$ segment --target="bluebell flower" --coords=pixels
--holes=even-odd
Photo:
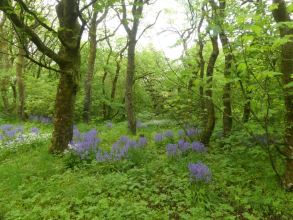
[[[189,128],[188,130],[187,128],[186,135],[189,137],[193,137],[199,134],[199,130],[196,128]]]
[[[166,138],[173,138],[174,136],[173,131],[171,130],[169,130],[164,133],[166,134],[164,134]]]
[[[200,162],[196,163],[190,163],[188,166],[188,167],[190,174],[191,182],[202,182],[209,183],[211,181],[212,177],[212,175],[208,167],[204,164]]]
[[[178,141],[178,146],[179,148],[183,153],[189,150],[190,148],[190,143],[186,142],[186,141],[182,139]]]
[[[147,138],[145,137],[140,137],[138,141],[138,146],[141,147],[145,147],[147,144]]]
[[[167,156],[173,157],[177,155],[179,152],[178,145],[176,144],[167,144],[166,148]]]
[[[9,130],[13,128],[13,125],[7,124],[3,124],[5,125],[1,125],[0,129],[4,131],[7,130]]]
[[[185,134],[184,129],[183,131],[182,129],[178,131],[178,135],[179,137],[183,137]]]
[[[111,122],[107,122],[106,125],[107,128],[112,129],[113,127],[113,123]]]
[[[157,133],[154,137],[154,141],[157,143],[161,143],[164,139],[163,135],[159,133]]]
[[[15,129],[11,130],[6,130],[4,131],[6,136],[9,138],[14,138],[16,136],[17,132],[17,130],[13,130]]]
[[[206,152],[207,150],[207,149],[204,145],[203,143],[199,142],[194,142],[191,144],[191,148],[193,151],[200,152]]]
[[[70,143],[74,151],[81,156],[83,156],[83,154],[88,154],[88,152],[96,150],[101,141],[97,136],[97,131],[94,129],[82,134],[79,132],[77,128],[76,127],[73,131],[73,139]]]
[[[39,133],[39,129],[35,127],[34,127],[32,128],[31,129],[31,133],[38,135]]]
[[[120,143],[124,143],[124,144],[128,142],[129,140],[130,139],[126,136],[121,136],[119,140]]]

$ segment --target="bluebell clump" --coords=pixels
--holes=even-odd
[[[47,124],[52,123],[52,118],[45,116],[31,115],[30,117],[29,115],[29,120],[35,122],[44,123],[42,124]]]
[[[208,167],[204,164],[200,162],[196,163],[190,163],[188,166],[188,167],[190,174],[190,178],[191,182],[201,182],[208,183],[212,180],[212,176],[211,172]]]
[[[154,139],[155,143],[160,143],[164,141],[164,137],[163,134],[159,133],[157,133],[156,135],[155,133]]]

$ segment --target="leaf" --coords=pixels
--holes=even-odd
[[[289,88],[293,88],[293,81],[291,81],[291,82],[285,85],[284,88],[288,89]]]

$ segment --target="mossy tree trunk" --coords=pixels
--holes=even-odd
[[[226,80],[223,91],[223,97],[222,97],[224,109],[223,114],[223,132],[224,136],[228,136],[232,129],[232,122],[233,124],[232,117],[231,96],[231,85],[230,81],[231,73],[233,58],[232,52],[230,47],[230,43],[228,38],[224,29],[225,12],[226,4],[226,0],[219,0],[219,5],[220,15],[219,19],[220,23],[220,31],[219,35],[223,48],[225,59],[224,76]]]
[[[293,28],[286,24],[279,24],[280,34],[282,38],[287,38],[287,41],[281,47],[281,60],[280,69],[283,75],[282,75],[284,91],[285,109],[285,127],[284,138],[285,146],[286,164],[285,173],[283,179],[283,183],[284,187],[288,190],[293,190],[293,99],[292,86],[290,87],[293,81],[292,77],[293,71]],[[277,4],[277,8],[273,10],[273,14],[275,21],[279,23],[286,22],[292,22],[290,15],[286,7],[286,2],[283,0],[273,0],[273,3]]]
[[[122,23],[128,36],[128,49],[127,66],[127,70],[125,84],[125,106],[129,129],[132,134],[136,135],[136,118],[135,111],[134,96],[134,92],[135,66],[135,53],[137,41],[137,37],[138,29],[142,15],[143,9],[144,4],[148,4],[148,1],[142,0],[134,0],[132,4],[132,11],[131,9],[132,17],[132,27],[129,26],[129,20],[127,17],[127,12],[125,0],[121,0],[122,6],[122,11],[123,17],[120,22]]]
[[[90,25],[89,36],[89,42],[90,48],[88,60],[88,67],[86,75],[85,84],[85,92],[84,101],[83,114],[83,118],[84,122],[88,123],[90,119],[90,114],[91,106],[92,100],[91,102],[92,96],[92,84],[95,67],[96,54],[97,48],[97,33],[96,35],[97,27],[97,18],[98,12],[94,11],[91,21]]]
[[[8,55],[4,53],[8,53],[8,46],[6,41],[0,38],[0,52],[1,50],[0,57],[0,87],[1,97],[3,105],[3,110],[5,114],[9,113],[9,104],[8,93],[10,77],[7,74],[7,73],[9,69],[9,65]],[[4,27],[4,26],[6,22],[6,16],[4,15],[0,21],[0,35],[6,36],[6,31]]]
[[[204,144],[208,145],[214,129],[215,125],[216,118],[215,113],[215,109],[213,101],[213,76],[215,64],[217,60],[218,54],[219,56],[218,38],[218,34],[214,34],[211,36],[211,40],[213,49],[209,59],[206,74],[207,77],[206,96],[207,97],[205,103],[206,103],[207,115],[207,119],[205,125],[205,127],[201,136],[201,140]]]
[[[16,62],[16,79],[18,95],[17,109],[18,117],[22,120],[26,119],[25,118],[25,92],[24,73],[24,69],[25,55],[25,51],[22,47],[26,45],[21,44],[23,43],[18,43],[18,52]]]
[[[60,77],[57,92],[55,106],[54,126],[51,145],[50,148],[50,152],[57,153],[63,152],[67,148],[69,143],[72,139],[74,110],[75,100],[78,87],[78,83],[80,79],[80,40],[81,28],[78,19],[78,5],[76,1],[64,0],[59,2],[56,8],[57,13],[60,25],[58,35],[62,42],[63,42],[61,46],[58,54],[61,59],[59,63],[60,73]]]
[[[130,130],[132,134],[136,134],[136,121],[135,110],[133,92],[134,83],[135,67],[135,46],[136,42],[133,38],[129,40],[128,54],[127,71],[126,79],[125,84],[125,104],[127,113],[128,125]]]

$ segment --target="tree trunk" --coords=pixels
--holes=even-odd
[[[118,79],[120,74],[121,66],[121,64],[120,63],[122,58],[118,60],[116,60],[116,69],[114,78],[112,83],[111,96],[111,102],[113,103],[115,99],[116,95],[116,91]],[[108,114],[109,118],[111,117],[112,113],[112,108],[109,104],[108,109]]]
[[[1,77],[0,88],[1,96],[3,104],[3,109],[4,113],[8,114],[9,112],[9,108],[8,91],[8,86],[6,85],[9,85],[9,77],[5,76],[3,78],[3,76]]]
[[[232,117],[231,96],[231,83],[229,82],[230,78],[233,58],[230,50],[229,49],[229,41],[226,35],[223,30],[222,30],[220,34],[220,38],[225,56],[225,64],[224,75],[226,79],[228,82],[226,82],[223,91],[223,97],[222,97],[224,109],[223,116],[223,132],[224,136],[226,136],[231,132],[232,128]]]
[[[130,130],[132,134],[136,135],[136,121],[134,105],[133,88],[134,84],[135,68],[135,50],[136,42],[135,38],[130,39],[129,41],[128,54],[127,73],[126,78],[126,82],[125,89],[126,87],[125,94],[125,105],[127,114],[128,124]]]
[[[105,82],[108,74],[108,70],[106,68],[108,67],[105,67],[104,72],[102,79],[102,90],[103,100],[104,98],[102,108],[104,121],[105,120],[108,118],[107,110],[107,106],[106,101],[105,101],[107,97],[106,98],[106,93]]]
[[[103,114],[104,120],[107,120],[109,118],[109,114],[106,101],[107,96],[106,93],[106,87],[105,83],[108,75],[109,73],[109,65],[113,50],[111,45],[109,39],[107,39],[107,42],[110,49],[109,53],[107,57],[106,63],[103,69],[104,69],[104,72],[102,80],[102,90],[103,100]]]
[[[84,99],[83,118],[84,122],[88,123],[90,119],[91,104],[92,90],[92,84],[95,67],[95,63],[97,47],[96,33],[97,29],[97,18],[98,12],[95,11],[91,20],[89,35],[90,48],[88,60],[88,68],[85,81],[85,95]]]
[[[1,96],[3,104],[3,109],[4,113],[9,113],[9,106],[8,91],[8,87],[10,79],[10,78],[7,72],[8,72],[9,68],[9,62],[8,55],[3,53],[9,53],[8,52],[8,46],[6,41],[0,38],[0,50],[2,53],[0,53],[0,88]],[[4,15],[0,22],[0,34],[4,36],[7,35],[7,34],[4,27],[6,20],[6,16]]]
[[[225,63],[224,74],[225,78],[227,81],[225,84],[223,91],[223,97],[222,97],[224,109],[223,116],[223,134],[224,136],[228,136],[232,129],[232,117],[231,96],[231,83],[229,82],[231,74],[232,65],[233,59],[233,55],[230,46],[229,40],[225,32],[224,27],[224,21],[226,17],[225,14],[226,4],[226,0],[220,0],[219,3],[220,14],[220,18],[219,19],[220,23],[219,25],[221,30],[220,31],[219,36],[223,47],[223,51],[225,56]]]
[[[250,92],[245,93],[247,94],[247,95],[244,106],[243,111],[243,115],[242,119],[243,123],[247,123],[249,121],[251,112],[251,101]]]
[[[200,109],[202,113],[200,116],[202,122],[203,120],[205,117],[205,108],[204,91],[204,87],[203,87],[205,68],[205,62],[203,54],[204,46],[203,37],[201,32],[201,28],[204,20],[205,14],[204,7],[202,6],[201,14],[201,18],[197,29],[198,41],[199,48],[198,55],[198,62],[200,70],[200,77],[199,96],[200,94],[199,101]]]
[[[73,128],[73,121],[75,100],[78,87],[78,83],[80,79],[80,40],[81,28],[78,21],[78,4],[74,1],[68,0],[64,0],[59,2],[56,8],[57,13],[60,24],[60,28],[58,34],[62,41],[63,42],[61,46],[58,54],[62,61],[59,63],[60,73],[60,77],[57,92],[55,106],[54,126],[52,138],[52,143],[49,150],[53,153],[61,153],[68,148],[68,143],[72,140]]]
[[[68,66],[66,67],[61,67],[62,74],[60,76],[59,82],[57,90],[56,100],[55,107],[54,128],[52,140],[52,145],[50,151],[56,153],[63,152],[68,146],[70,140],[72,140],[74,108],[76,93],[77,86],[74,81],[73,77],[76,73],[74,72],[77,71],[71,68],[73,67]]]
[[[25,52],[23,48],[22,49],[23,45],[20,43],[19,42],[18,56],[17,54],[16,65],[16,78],[18,93],[18,102],[17,109],[18,115],[21,120],[24,120],[25,116],[24,112],[25,98],[25,88],[23,71],[24,69],[24,60]]]
[[[214,68],[217,58],[219,54],[218,41],[217,43],[218,35],[213,35],[215,36],[211,36],[211,43],[212,41],[213,50],[210,56],[209,61],[207,68],[207,82],[206,95],[207,99],[206,99],[207,119],[206,124],[203,132],[201,136],[201,140],[204,144],[208,145],[215,126],[215,120],[216,120],[215,116],[215,112],[213,100],[213,93],[212,89]]]
[[[284,139],[285,145],[286,163],[286,167],[283,182],[284,187],[288,190],[293,190],[293,98],[292,87],[286,86],[293,82],[293,80],[291,76],[293,72],[293,28],[284,24],[279,26],[281,38],[288,37],[288,41],[281,46],[281,64],[280,68],[283,75],[284,96],[285,104],[285,126]],[[284,0],[273,0],[273,3],[278,4],[278,8],[273,10],[273,15],[276,22],[292,22],[292,21],[286,7],[286,4]]]

